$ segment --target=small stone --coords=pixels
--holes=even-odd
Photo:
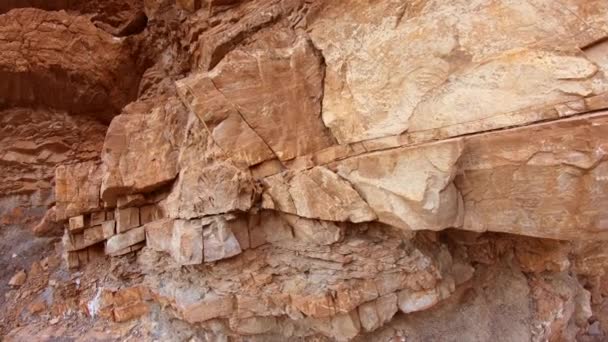
[[[52,319],[48,322],[52,325],[54,325],[58,323],[59,322],[59,318],[57,317],[56,317]]]
[[[104,239],[107,239],[115,235],[115,229],[116,223],[113,219],[108,221],[102,222],[101,226],[102,228],[102,234]]]
[[[117,252],[131,246],[136,244],[145,240],[145,231],[144,227],[138,227],[130,230],[125,233],[113,236],[107,240],[105,248],[105,253],[109,255]]]
[[[78,232],[85,228],[84,217],[85,216],[81,215],[75,217],[71,217],[69,220],[69,228],[70,232]]]
[[[101,225],[102,222],[106,220],[106,213],[102,211],[98,212],[91,213],[90,220],[90,225],[92,226]]]
[[[24,270],[22,270],[18,272],[10,279],[9,284],[9,285],[14,287],[18,287],[22,286],[25,282],[27,278],[27,276]]]
[[[140,225],[139,214],[139,208],[133,207],[128,208],[118,209],[117,208],[115,218],[116,216],[116,227],[117,233],[123,233]]]

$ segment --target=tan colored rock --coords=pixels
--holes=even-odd
[[[78,232],[83,230],[85,226],[85,222],[84,215],[80,215],[73,217],[69,218],[69,230],[72,232]]]
[[[313,329],[318,331],[324,335],[338,341],[348,341],[358,335],[361,329],[361,325],[359,319],[357,311],[356,310],[350,313],[339,314],[332,318],[320,319],[308,319]]]
[[[102,225],[98,225],[93,227],[87,228],[83,231],[84,246],[88,247],[100,242],[104,241],[106,239],[105,232],[105,231]]]
[[[64,229],[63,224],[59,223],[56,216],[56,210],[54,206],[48,209],[42,218],[37,225],[32,228],[32,230],[36,236],[53,235],[59,233]]]
[[[116,223],[116,229],[117,233],[123,233],[127,231],[136,227],[140,226],[140,216],[139,208],[135,207],[128,207],[130,208],[116,209],[115,213]]]
[[[112,257],[118,257],[135,252],[140,250],[147,245],[146,244],[145,242],[141,242],[135,244],[128,247],[126,247],[105,255]]]
[[[282,216],[287,225],[292,228],[294,238],[301,242],[306,242],[318,245],[330,245],[341,240],[343,236],[343,229],[332,222],[306,219],[293,215],[284,215]],[[268,235],[273,234],[272,230],[271,232],[267,232]]]
[[[364,304],[358,307],[358,312],[362,328],[366,331],[373,331],[379,328],[388,322],[398,311],[397,300],[397,295],[394,293],[390,293],[375,300]]]
[[[83,213],[95,211],[100,209],[100,191],[102,172],[100,165],[94,161],[75,164],[63,165],[56,167],[55,180],[56,184],[55,188],[56,208],[56,215],[58,220],[64,220],[71,216],[75,216]]]
[[[117,322],[125,322],[139,317],[144,315],[148,313],[149,309],[148,305],[142,302],[131,304],[126,306],[118,307],[114,308],[114,320]]]
[[[189,219],[235,211],[248,211],[253,204],[256,193],[253,181],[248,173],[236,167],[224,154],[212,140],[198,119],[191,114],[189,121],[185,141],[179,157],[179,162],[181,170],[177,180],[174,184],[168,197],[163,203],[159,204],[167,217],[183,219]]]
[[[227,154],[237,163],[246,166],[254,165],[274,157],[273,153],[263,140],[256,134],[243,118],[234,105],[227,101],[224,96],[215,86],[212,80],[205,74],[195,74],[176,83],[177,88],[183,102],[203,123],[205,128],[209,131],[212,138],[220,147]]]
[[[341,144],[411,132],[434,131],[433,138],[451,136],[542,120],[544,115],[536,109],[596,95],[607,90],[607,78],[577,49],[605,36],[606,20],[599,20],[588,26],[583,18],[591,16],[581,6],[570,4],[568,12],[560,1],[539,0],[533,5],[525,1],[496,4],[484,1],[475,6],[467,2],[422,4],[416,8],[386,0],[371,6],[358,1],[324,3],[310,16],[312,41],[321,49],[327,65],[323,106],[323,120]],[[496,98],[506,101],[496,106]],[[510,17],[507,22],[497,18]],[[520,76],[526,74],[525,81]]]
[[[197,323],[206,321],[215,318],[226,317],[232,314],[234,310],[234,297],[225,296],[209,295],[208,298],[205,298],[194,304],[188,306],[182,309],[182,314],[185,320],[191,323]]]
[[[139,208],[140,210],[140,224],[144,225],[145,224],[158,220],[163,219],[164,215],[161,208],[157,205],[153,204],[149,205],[146,205]]]
[[[112,220],[108,220],[110,221],[105,221],[101,223],[101,226],[103,231],[103,235],[104,239],[107,239],[116,234],[116,221]]]
[[[145,227],[139,227],[130,230],[124,233],[118,234],[113,236],[106,241],[105,250],[105,254],[113,254],[126,248],[132,246],[145,240]]]
[[[268,317],[254,317],[235,320],[231,320],[230,324],[232,329],[238,334],[247,335],[254,335],[266,333],[273,330],[277,328],[276,318],[272,316]]]
[[[374,212],[349,183],[325,167],[317,167],[293,174],[289,173],[275,175],[264,179],[265,192],[263,204],[264,208],[277,210],[304,217],[332,221],[342,221],[361,222],[374,220],[376,216]]]
[[[138,193],[139,194],[128,194],[117,198],[116,205],[119,208],[124,208],[129,207],[140,206],[146,203],[146,199],[143,195]]]
[[[457,162],[463,147],[461,140],[450,141],[409,148],[401,148],[350,158],[336,163],[337,173],[350,182],[377,215],[378,221],[409,230],[439,230],[451,227],[460,227],[462,218],[462,200],[459,192],[452,182],[457,169]]]
[[[19,287],[23,285],[26,282],[27,278],[26,272],[22,270],[13,275],[9,281],[8,285],[15,287]]]
[[[163,219],[147,223],[143,226],[145,230],[146,238],[146,242],[148,247],[158,252],[165,252],[170,253],[171,251],[173,231],[174,221],[173,219]]]
[[[210,225],[204,228],[202,233],[203,235],[203,250],[204,256],[203,258],[205,262],[211,262],[232,257],[241,253],[242,250],[235,236],[225,218],[219,217]]]
[[[442,300],[450,296],[455,291],[453,279],[448,278],[439,283],[437,287],[427,290],[419,291],[403,290],[398,293],[398,308],[404,313],[410,313],[425,310],[433,306]]]
[[[461,160],[460,173],[455,182],[463,194],[465,208],[464,229],[478,231],[494,231],[557,239],[608,239],[608,217],[599,209],[607,200],[608,181],[606,175],[608,171],[607,154],[608,117],[604,113],[588,116],[476,136],[467,139]]]
[[[98,212],[94,212],[90,214],[90,225],[93,226],[100,225],[103,223],[102,222],[106,221],[106,214],[104,211],[100,211]]]
[[[204,242],[203,229],[203,224],[198,220],[175,220],[173,223],[172,237],[171,244],[170,253],[176,262],[181,265],[193,265],[203,263]]]

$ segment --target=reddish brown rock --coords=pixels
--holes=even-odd
[[[33,9],[19,9],[0,16],[0,41],[4,42],[0,54],[0,94],[4,94],[2,102],[3,107],[17,107],[40,106],[65,110],[74,113],[89,113],[94,114],[107,123],[127,103],[136,95],[139,74],[129,50],[129,46],[122,41],[99,29],[85,17],[69,15],[65,12],[50,12]],[[18,40],[23,43],[15,44]]]
[[[185,110],[178,100],[169,100],[167,105],[153,108],[151,113],[125,114],[116,117],[111,123],[105,140],[102,157],[105,172],[101,189],[102,198],[107,202],[115,203],[118,196],[152,191],[173,180],[178,174],[178,147],[183,137],[183,129],[185,125],[186,115]]]
[[[64,165],[57,167],[55,178],[56,215],[58,220],[64,220],[71,216],[94,211],[99,210],[101,206],[100,199],[100,191],[102,172],[99,162],[93,161],[78,164]]]

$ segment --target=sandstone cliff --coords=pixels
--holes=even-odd
[[[1,230],[0,333],[6,341],[286,341],[606,341],[608,334],[608,3],[604,0],[373,0],[103,0],[3,1],[0,5],[0,219]]]

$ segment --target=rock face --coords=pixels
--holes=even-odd
[[[608,5],[600,0],[427,1],[181,0],[114,0],[106,1],[6,1],[0,5],[0,217],[5,277],[0,275],[0,333],[8,341],[38,340],[365,341],[599,341],[608,339]],[[22,238],[29,229],[48,238]],[[55,242],[54,248],[35,249],[41,243]]]

